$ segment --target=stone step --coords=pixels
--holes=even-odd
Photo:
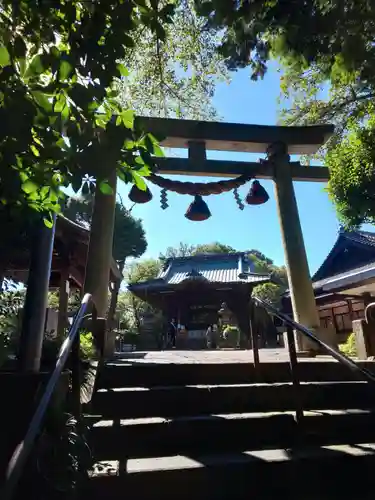
[[[141,387],[110,389],[99,389],[95,395],[93,405],[93,413],[105,419],[120,418],[162,417],[169,418],[180,416],[259,412],[286,411],[295,409],[295,392],[291,383],[275,384],[208,385],[174,386],[145,388]],[[366,382],[307,382],[300,385],[299,394],[302,406],[306,410],[359,408],[368,409],[375,407],[375,402],[372,389]]]
[[[183,363],[177,364],[167,363],[163,364],[159,363],[154,364],[123,360],[107,364],[99,375],[98,388],[110,388],[140,386],[149,387],[173,385],[222,384],[235,384],[261,382],[268,383],[291,381],[290,368],[288,362],[269,362],[261,363],[259,372],[256,376],[253,363]],[[357,380],[357,376],[346,367],[328,358],[324,361],[301,359],[298,365],[299,374],[302,381],[326,381]],[[359,362],[360,365],[375,373],[375,362]]]
[[[373,480],[373,472],[375,464],[375,443],[355,443],[320,447],[316,446],[286,449],[264,449],[212,455],[206,454],[177,455],[150,459],[131,459],[124,463],[116,462],[95,465],[84,496],[93,500],[105,498],[107,500],[128,499],[152,500],[160,498],[166,499],[197,500],[247,499],[254,498],[263,500],[278,499],[316,499],[320,498],[361,499],[375,494],[375,484]]]
[[[123,459],[129,457],[143,457],[162,456],[200,451],[213,452],[235,451],[247,449],[274,448],[286,448],[299,443],[324,445],[371,440],[375,440],[375,413],[361,410],[327,411],[307,412],[301,425],[296,425],[293,412],[277,413],[267,413],[212,415],[193,417],[180,417],[172,419],[158,418],[150,418],[115,420],[100,420],[93,424],[90,433],[90,444],[96,460],[109,459]]]

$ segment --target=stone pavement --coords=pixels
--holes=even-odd
[[[200,363],[248,363],[253,361],[253,355],[252,350],[222,349],[218,350],[177,350],[173,349],[162,351],[140,351],[117,353],[115,357],[116,361],[120,361],[125,364],[128,361],[132,363],[143,363],[178,364],[185,363],[189,364]],[[288,351],[284,348],[276,349],[260,349],[260,362],[284,362],[289,361]],[[333,361],[332,356],[318,356],[315,358],[299,358],[299,361]]]

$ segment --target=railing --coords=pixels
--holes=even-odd
[[[375,376],[370,372],[364,368],[360,367],[357,363],[336,349],[330,346],[317,337],[314,333],[304,326],[293,320],[288,315],[281,312],[276,308],[267,302],[257,297],[252,297],[252,300],[257,304],[263,307],[274,316],[278,317],[286,326],[290,365],[292,377],[292,381],[295,392],[296,420],[299,421],[303,418],[303,410],[300,395],[300,379],[298,371],[298,363],[295,342],[294,330],[298,331],[306,337],[324,352],[330,355],[339,362],[354,372],[362,379],[370,383],[375,383]],[[256,336],[252,330],[252,336],[254,356],[254,364],[256,368],[259,366],[259,349]]]
[[[83,299],[80,307],[71,326],[67,337],[60,349],[56,364],[47,384],[42,397],[32,418],[28,429],[24,439],[17,447],[10,460],[8,466],[5,486],[0,496],[1,500],[11,500],[16,491],[20,479],[37,437],[41,430],[46,412],[69,356],[72,355],[72,396],[73,412],[78,419],[81,413],[80,390],[80,371],[79,364],[80,340],[79,329],[88,307],[93,298],[90,294],[86,294]]]

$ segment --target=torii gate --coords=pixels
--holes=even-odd
[[[290,162],[290,154],[314,154],[324,144],[334,131],[334,127],[330,125],[287,127],[283,126],[268,126],[172,119],[137,117],[144,131],[163,138],[161,146],[172,148],[189,148],[189,158],[156,158],[159,174],[228,177],[250,173],[254,178],[273,179],[275,183],[275,193],[281,230],[293,309],[294,319],[317,333],[321,338],[325,339],[325,333],[321,328],[311,281],[295,195],[293,181],[328,182],[329,174],[327,167],[302,166],[299,162]],[[112,250],[113,227],[116,186],[116,173],[112,170],[109,175],[113,191],[113,195],[103,195],[98,188],[96,195],[92,224],[92,237],[90,243],[86,273],[85,291],[93,293],[99,317],[105,316],[107,304],[108,280]],[[262,160],[258,163],[251,162],[220,160],[205,160],[205,154],[196,154],[196,150],[210,150],[267,154],[267,160]],[[298,346],[300,351],[310,347],[299,338]],[[107,338],[107,352],[109,356],[113,348],[113,343]],[[203,148],[192,148],[198,142]]]

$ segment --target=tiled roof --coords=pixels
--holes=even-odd
[[[314,290],[317,292],[340,289],[340,287],[347,286],[351,284],[355,284],[362,280],[372,277],[372,272],[375,278],[375,233],[364,231],[346,231],[341,229],[334,245],[325,260],[312,278]],[[283,296],[290,297],[289,289]]]
[[[342,230],[341,229],[339,235],[333,247],[324,261],[313,277],[313,281],[319,281],[344,272],[366,265],[367,263],[375,261],[375,233],[364,231],[354,231],[350,232]]]
[[[169,284],[177,284],[190,279],[203,279],[210,282],[221,283],[250,282],[264,281],[267,275],[261,275],[254,273],[254,267],[251,261],[249,261],[243,253],[233,253],[231,254],[209,254],[178,258],[168,260],[158,278],[162,279]]]
[[[346,238],[355,242],[375,247],[375,233],[364,231],[358,231],[348,232],[342,231],[342,235]]]
[[[137,287],[147,285],[157,287],[165,285],[177,285],[185,281],[196,280],[201,280],[212,283],[232,284],[233,283],[254,283],[270,281],[270,275],[258,274],[254,272],[254,266],[244,253],[233,253],[231,254],[207,254],[188,257],[174,258],[168,259],[159,275],[156,279],[134,285],[130,285],[128,289],[133,289]]]

